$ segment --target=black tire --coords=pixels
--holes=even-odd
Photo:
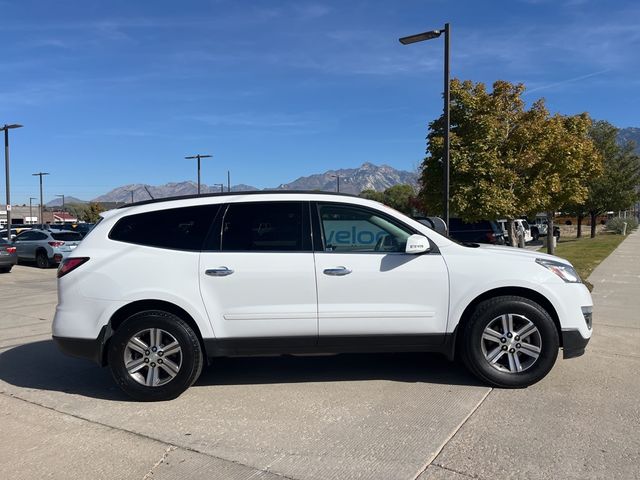
[[[41,250],[36,253],[36,264],[38,268],[43,268],[41,269],[49,268],[50,264],[47,253],[45,251]]]
[[[142,401],[155,401],[170,400],[176,398],[192,385],[198,379],[203,367],[203,352],[197,335],[189,325],[177,316],[167,312],[156,310],[150,310],[137,313],[128,318],[116,331],[109,341],[108,348],[108,363],[113,377],[122,390],[132,398]],[[155,386],[146,386],[129,373],[125,365],[125,356],[132,351],[127,346],[130,339],[146,329],[161,329],[168,337],[172,337],[181,347],[179,369],[173,378],[168,379],[167,371],[161,369],[158,364],[157,368],[159,375],[164,373],[167,383]],[[148,373],[150,368],[146,365],[140,368]],[[162,362],[156,355],[155,361]],[[153,363],[155,357],[149,357]],[[147,365],[155,365],[147,361]],[[140,356],[144,361],[144,354]],[[145,376],[140,373],[139,377]]]
[[[10,273],[12,268],[12,266],[7,266],[9,267],[1,267],[0,269],[0,273]]]
[[[502,388],[521,388],[529,386],[544,378],[552,368],[557,358],[559,347],[559,335],[555,323],[546,310],[534,301],[518,296],[501,296],[484,301],[479,304],[469,320],[462,329],[462,359],[469,370],[487,384]],[[526,320],[535,326],[537,332],[520,340],[517,335],[506,338],[508,333],[500,330],[501,338],[497,341],[483,339],[484,330],[491,325],[497,325],[497,320],[512,313],[511,323],[523,325]],[[523,367],[529,362],[533,362],[522,371],[509,371],[511,364],[509,356],[516,356]],[[515,348],[520,345],[532,345],[540,351],[535,359],[528,354]],[[494,350],[500,358],[500,362],[507,363],[506,367],[499,364],[493,366],[488,359]],[[506,345],[498,343],[505,339],[507,346],[506,352],[497,351]],[[514,344],[517,338],[521,343]],[[516,326],[514,333],[519,330]]]

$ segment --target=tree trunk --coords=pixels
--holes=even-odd
[[[577,218],[577,233],[576,238],[581,238],[582,236],[582,224],[584,217],[584,215],[578,215]]]
[[[596,228],[597,214],[594,212],[590,212],[591,226],[591,238],[595,238],[596,234]]]
[[[554,238],[555,238],[553,234],[554,230],[554,213],[555,212],[551,211],[547,213],[548,226],[547,237],[547,253],[553,255],[555,251],[554,244]]]
[[[507,229],[509,240],[509,245],[513,247],[517,247],[517,233],[516,231],[514,219],[508,217],[507,222]]]

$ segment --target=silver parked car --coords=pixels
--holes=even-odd
[[[82,239],[81,235],[75,232],[56,230],[46,230],[32,229],[20,234],[15,238],[13,243],[17,251],[18,260],[25,261],[35,262],[39,268],[46,268],[58,264],[75,249]]]

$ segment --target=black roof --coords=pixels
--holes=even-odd
[[[259,190],[257,191],[225,192],[202,194],[198,195],[198,194],[159,198],[125,204],[117,207],[119,209],[134,206],[179,200],[214,197],[219,197],[245,195],[278,194],[316,194],[334,196],[343,196],[360,198],[359,196],[352,194],[322,191],[302,190]]]

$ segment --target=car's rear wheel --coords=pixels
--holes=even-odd
[[[36,264],[38,268],[48,268],[50,265],[50,263],[46,252],[41,250],[37,252],[36,257]]]
[[[559,343],[559,335],[553,320],[545,309],[534,301],[519,296],[502,296],[487,300],[479,304],[463,330],[463,346],[462,357],[467,367],[480,379],[493,386],[508,388],[520,388],[534,384],[546,376],[553,366],[558,355]]]
[[[137,313],[128,318],[116,331],[108,343],[108,361],[113,377],[125,393],[137,400],[148,401],[169,400],[177,397],[196,381],[203,367],[203,355],[200,343],[196,334],[190,326],[176,315],[164,311],[150,310]]]

